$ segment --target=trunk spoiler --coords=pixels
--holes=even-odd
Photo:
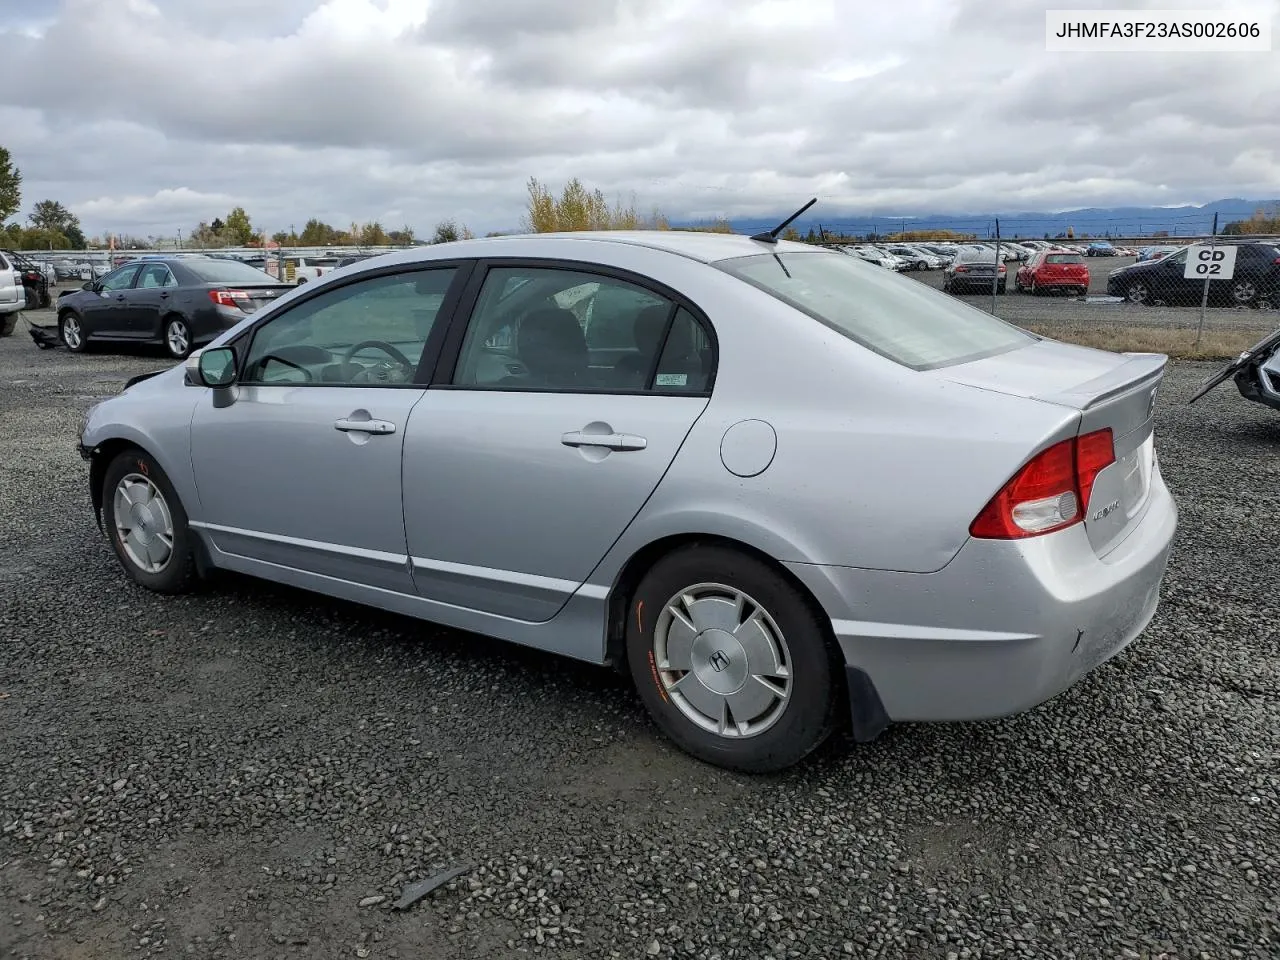
[[[1106,403],[1118,396],[1151,385],[1162,377],[1168,362],[1167,355],[1155,353],[1126,353],[1128,360],[1098,377],[1063,390],[1034,395],[1034,399],[1071,407],[1084,411]]]

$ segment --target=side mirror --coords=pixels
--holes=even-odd
[[[237,374],[235,351],[229,347],[213,347],[203,349],[195,358],[196,378],[202,385],[216,389],[230,387],[234,382]]]

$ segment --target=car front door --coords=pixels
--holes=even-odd
[[[130,307],[129,324],[130,335],[146,339],[153,339],[160,335],[161,319],[167,310],[177,283],[169,267],[163,263],[147,263],[141,270],[134,289],[128,293]]]
[[[601,274],[598,267],[490,264],[475,296],[453,366],[439,376],[411,417],[404,450],[405,522],[409,553],[419,591],[430,600],[532,622],[550,620],[586,579],[653,492],[709,400],[714,361],[710,329],[693,306],[636,278]],[[630,303],[633,348],[627,356],[592,359],[583,330],[596,296],[609,305],[614,330],[623,304]]]
[[[124,337],[129,335],[129,312],[128,295],[141,268],[141,264],[126,264],[103,277],[95,289],[96,296],[86,297],[79,307],[89,334],[113,337]]]
[[[401,496],[401,459],[410,413],[425,393],[418,372],[434,366],[453,287],[464,278],[458,265],[440,264],[361,276],[290,305],[237,338],[238,379],[232,402],[219,401],[211,392],[198,403],[191,426],[191,453],[201,512],[194,525],[204,530],[218,550],[255,563],[292,569],[364,586],[414,594],[407,558]]]

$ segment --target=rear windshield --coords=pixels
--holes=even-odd
[[[216,259],[202,260],[181,260],[182,266],[206,282],[230,283],[235,282],[249,283],[276,282],[273,277],[261,270],[237,261]]]
[[[1049,263],[1072,264],[1085,264],[1084,257],[1078,254],[1050,254],[1045,258],[1045,262]]]
[[[713,265],[779,299],[860,344],[896,362],[917,370],[951,365],[1014,349],[1035,341],[1032,335],[925,284],[847,257],[818,251],[756,255],[720,261]]]

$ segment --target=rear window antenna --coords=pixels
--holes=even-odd
[[[770,231],[766,231],[750,236],[751,240],[773,244],[777,243],[778,238],[784,230],[788,226],[802,214],[817,202],[818,198],[814,197],[789,217]]]

